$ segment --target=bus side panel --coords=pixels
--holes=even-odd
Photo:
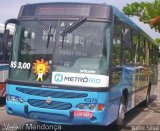
[[[155,91],[156,91],[158,86],[157,87],[158,82],[157,84],[158,78],[158,66],[153,66],[151,70],[152,73],[151,73],[149,78],[151,82],[151,93],[150,91],[151,95],[153,95]]]
[[[122,90],[121,90],[122,92],[121,92],[123,96],[123,92],[125,90],[127,90],[127,111],[128,111],[134,106],[134,102],[135,98],[133,93],[133,96],[132,93],[135,89],[135,81],[134,83],[135,79],[135,70],[133,66],[123,66],[123,71],[122,80],[123,78],[122,82],[123,80],[122,85]]]
[[[0,97],[5,97],[5,91],[6,83],[0,83]]]
[[[4,97],[5,95],[6,81],[8,77],[8,64],[0,64],[0,97]]]
[[[133,108],[137,105],[136,100],[137,93],[140,93],[135,91],[136,89],[135,85],[136,86],[138,82],[137,80],[136,82],[136,77],[138,73],[136,73],[136,68],[132,66],[125,66],[124,64],[122,71],[122,76],[119,83],[115,86],[112,88],[111,89],[109,96],[110,101],[108,107],[108,116],[111,121],[112,121],[116,120],[118,116],[118,112],[120,103],[121,96],[123,95],[123,91],[126,90],[127,90],[127,111],[131,110]]]
[[[107,125],[111,124],[111,123],[117,119],[119,107],[120,100],[120,96],[119,98],[113,100],[108,103],[108,108],[107,119],[106,117],[107,121]]]

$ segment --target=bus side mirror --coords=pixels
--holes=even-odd
[[[6,29],[7,24],[10,24],[8,23],[13,24],[17,25],[18,24],[18,20],[16,19],[9,19],[5,21],[5,29]]]
[[[7,29],[7,25],[10,24],[18,25],[16,24],[18,24],[18,20],[16,19],[8,19],[7,21],[6,19],[4,33],[3,37],[3,41],[4,47],[7,47],[9,39],[10,32],[11,31]]]
[[[130,36],[131,34],[129,29],[124,29],[122,35],[123,33],[123,49],[125,50],[129,50],[131,47],[131,43]]]
[[[7,47],[9,38],[10,32],[7,28],[4,32],[3,37],[3,39],[5,50],[6,48]]]
[[[2,49],[0,52],[0,61],[9,61],[10,57],[10,53],[8,49],[8,47],[11,48],[9,47],[11,44],[11,42],[9,42],[10,38],[10,31],[11,30],[7,29],[7,25],[10,24],[18,25],[16,24],[18,24],[18,20],[16,19],[8,19],[10,20],[6,20],[4,30],[3,36]]]

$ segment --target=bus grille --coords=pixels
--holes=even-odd
[[[46,104],[46,101],[44,100],[28,99],[28,103],[32,106],[40,108],[54,109],[61,110],[66,110],[72,108],[72,105],[70,103],[60,102],[53,101],[51,104]]]
[[[49,97],[56,98],[81,98],[86,97],[89,95],[85,93],[77,93],[73,92],[75,93],[70,92],[72,93],[67,92],[53,91],[45,90],[37,89],[33,89],[23,88],[17,87],[16,90],[23,93],[31,95],[46,97],[51,96]]]

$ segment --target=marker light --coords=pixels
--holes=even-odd
[[[98,104],[98,110],[101,111],[104,109],[104,105],[102,104]]]
[[[16,97],[15,96],[11,96],[11,101],[15,102],[16,101]]]

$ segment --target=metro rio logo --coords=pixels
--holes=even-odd
[[[54,80],[57,82],[62,82],[63,80],[63,75],[59,73],[55,75]]]

